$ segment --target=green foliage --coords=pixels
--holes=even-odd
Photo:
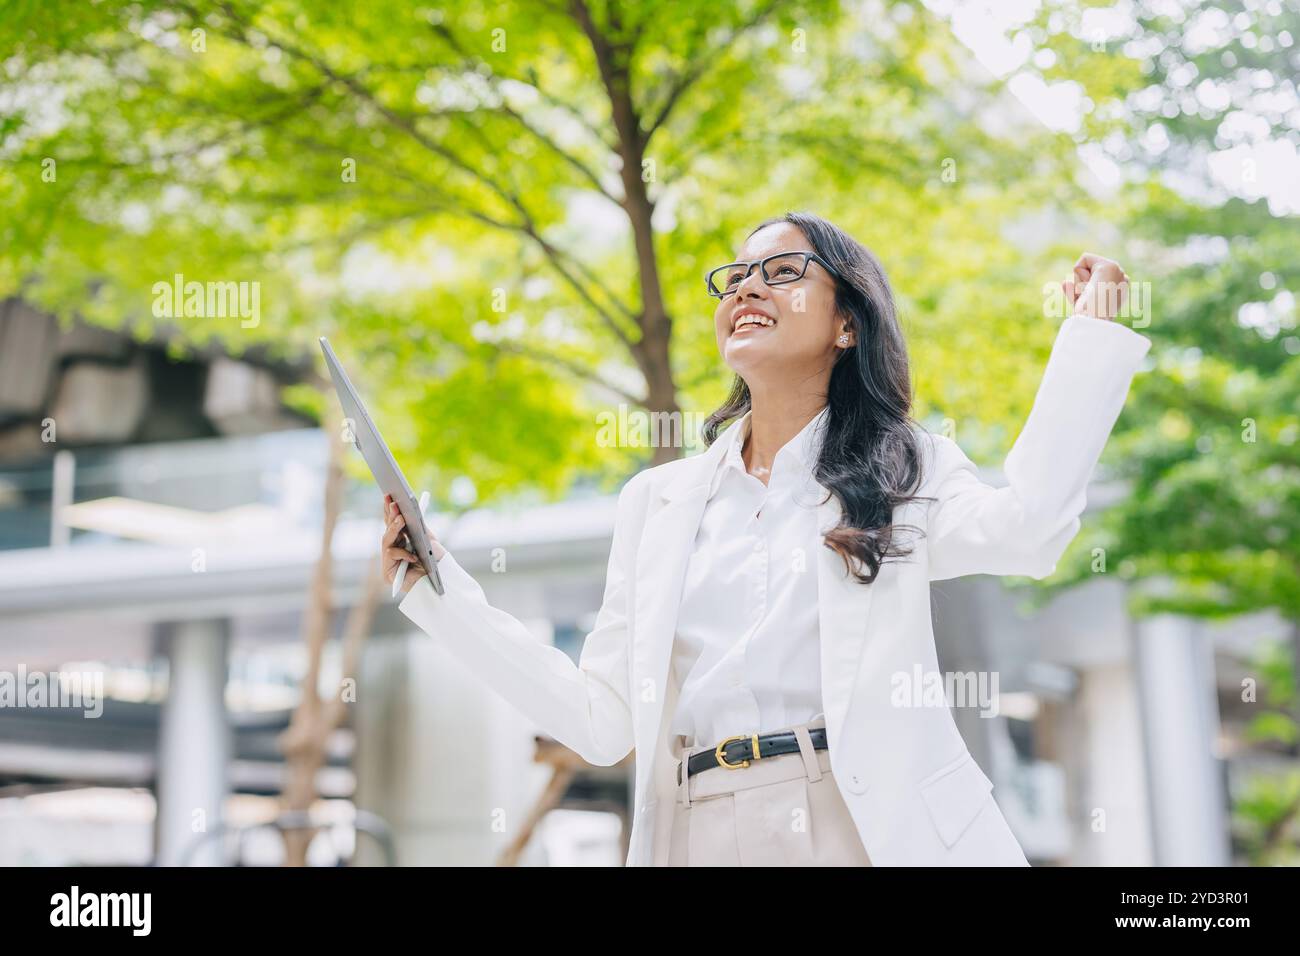
[[[1241,785],[1233,806],[1234,827],[1254,865],[1295,865],[1300,863],[1300,772],[1287,768],[1252,773]],[[1297,703],[1296,676],[1292,648],[1283,642],[1273,642],[1262,647],[1253,666],[1263,692],[1259,702],[1263,711],[1251,721],[1246,731],[1246,739],[1265,752],[1294,753],[1300,741],[1300,723],[1295,716]]]
[[[701,274],[728,257],[757,220],[803,207],[837,220],[879,252],[892,276],[912,342],[920,416],[955,421],[968,448],[1003,448],[1026,413],[1055,327],[1041,312],[1043,283],[1060,277],[1079,250],[1062,242],[1027,256],[1009,239],[1009,228],[1047,204],[1076,200],[1070,143],[1025,118],[1011,136],[986,130],[986,115],[1015,115],[1004,90],[977,71],[944,23],[919,2],[747,2],[707,6],[675,0],[610,3],[468,2],[439,10],[423,2],[105,0],[99,3],[8,3],[1,21],[0,294],[19,293],[52,312],[148,333],[167,330],[192,347],[217,339],[236,353],[255,343],[286,353],[315,352],[314,337],[327,334],[373,402],[413,479],[443,491],[458,471],[473,476],[481,502],[525,486],[560,495],[580,475],[607,486],[644,464],[643,450],[596,447],[596,414],[622,403],[647,404],[658,297],[670,327],[669,369],[681,409],[704,413],[720,402],[731,376],[719,358]],[[153,317],[154,285],[179,273],[189,280],[259,282],[262,316],[255,328],[223,316]],[[650,260],[636,248],[638,195],[652,216]]]
[[[1071,4],[1047,3],[1027,30],[1035,45],[1056,57],[1045,76],[1079,81],[1092,105],[1080,137],[1104,138],[1107,155],[1126,172],[1118,219],[1136,255],[1130,273],[1151,283],[1151,370],[1138,376],[1105,458],[1106,474],[1126,482],[1132,493],[1087,524],[1039,594],[1040,602],[1103,571],[1128,580],[1134,613],[1172,612],[1214,619],[1271,609],[1290,622],[1300,621],[1300,338],[1296,330],[1296,290],[1300,285],[1296,209],[1270,207],[1252,148],[1292,150],[1300,144],[1299,56],[1300,8],[1284,3],[1159,3],[1137,0],[1134,22],[1117,34],[1085,28],[1086,12]],[[1300,862],[1300,776],[1292,763],[1252,775],[1233,796],[1236,830],[1252,863],[1267,865]],[[1245,743],[1293,758],[1300,738],[1292,647],[1267,648],[1258,668],[1266,708],[1245,731]]]
[[[1046,6],[1028,30],[1059,58],[1046,73],[1076,77],[1094,104],[1089,134],[1109,133],[1107,151],[1127,172],[1122,228],[1142,257],[1130,272],[1151,283],[1152,369],[1139,375],[1106,456],[1107,475],[1131,482],[1132,494],[1084,530],[1063,562],[1047,593],[1071,586],[1096,574],[1095,549],[1104,549],[1107,571],[1135,583],[1135,612],[1169,611],[1219,618],[1271,607],[1290,620],[1300,619],[1300,351],[1294,290],[1300,286],[1296,210],[1272,209],[1264,199],[1233,198],[1212,172],[1214,153],[1266,142],[1300,145],[1300,98],[1288,59],[1295,61],[1300,12],[1285,4],[1178,5],[1138,3],[1128,32],[1103,38],[1088,35],[1076,6],[1057,3]],[[1253,157],[1242,154],[1240,190],[1257,183]],[[1141,582],[1159,579],[1160,587],[1144,588]]]

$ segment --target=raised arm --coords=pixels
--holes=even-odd
[[[479,678],[547,733],[594,765],[613,765],[634,748],[629,689],[628,573],[634,558],[634,477],[620,492],[603,599],[593,630],[586,638],[577,666],[561,649],[541,642],[515,617],[489,604],[482,589],[448,551],[437,563],[447,593],[439,597],[426,577],[418,581],[398,607],[402,613],[439,642]]]
[[[934,434],[930,462],[934,479],[926,493],[938,499],[929,505],[927,536],[931,580],[981,573],[1042,578],[1052,574],[1061,555],[1079,530],[1088,482],[1126,398],[1132,378],[1151,345],[1150,339],[1116,322],[1084,315],[1068,317],[1059,330],[1028,420],[1003,464],[1008,486],[994,487],[979,480],[974,464],[952,440]]]

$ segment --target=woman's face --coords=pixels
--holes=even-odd
[[[796,367],[834,357],[837,337],[845,330],[835,311],[835,287],[833,277],[818,263],[810,260],[803,278],[788,283],[768,286],[757,267],[731,293],[720,299],[715,311],[715,329],[720,353],[731,370],[741,375],[786,364]],[[812,246],[800,229],[788,223],[775,223],[755,232],[736,253],[735,261],[750,262],[783,252],[814,251]],[[737,324],[747,313],[760,313],[760,324]],[[850,330],[849,346],[854,341]]]

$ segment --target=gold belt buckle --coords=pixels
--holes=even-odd
[[[735,764],[729,763],[724,754],[724,749],[728,743],[740,740],[751,739],[752,745],[753,760],[762,759],[759,749],[758,734],[748,735],[735,735],[722,740],[715,749],[715,755],[720,765],[729,769],[740,769],[749,767],[751,760],[747,759]]]

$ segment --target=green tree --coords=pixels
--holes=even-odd
[[[729,257],[746,225],[791,207],[830,213],[884,254],[913,327],[923,411],[1008,424],[1024,416],[1040,366],[993,344],[1020,339],[1041,360],[1051,332],[1037,315],[1044,268],[1006,240],[1004,225],[1061,192],[1068,142],[1030,130],[1011,138],[986,132],[981,111],[1006,108],[998,85],[974,74],[948,32],[921,4],[892,2],[842,10],[838,3],[759,0],[706,8],[688,2],[467,2],[445,11],[400,0],[371,5],[153,0],[91,4],[9,1],[0,29],[6,77],[0,291],[17,292],[58,313],[150,329],[154,283],[173,277],[260,281],[265,318],[258,328],[237,327],[226,317],[178,318],[184,343],[223,337],[233,349],[263,339],[301,350],[324,331],[362,368],[365,382],[386,380],[396,444],[432,466],[419,475],[443,498],[453,475],[472,475],[482,501],[524,484],[559,493],[580,471],[625,475],[634,462],[593,446],[593,410],[619,402],[660,412],[712,407],[725,385],[701,280],[704,267]],[[654,462],[680,453],[655,448]]]
[[[1104,571],[1133,582],[1133,609],[1140,614],[1171,612],[1218,619],[1271,608],[1293,625],[1291,654],[1260,665],[1275,708],[1254,722],[1250,736],[1300,757],[1294,672],[1300,653],[1300,336],[1296,329],[1296,290],[1300,285],[1298,208],[1280,187],[1300,143],[1300,99],[1296,84],[1300,10],[1294,3],[1137,3],[1131,21],[1097,18],[1071,5],[1048,4],[1026,30],[1033,44],[1055,54],[1044,80],[1077,79],[1093,106],[1078,137],[1098,142],[1126,174],[1122,222],[1151,288],[1150,314],[1154,369],[1138,378],[1106,458],[1110,474],[1129,483],[1132,492],[1079,537],[1046,593],[1073,586]],[[1280,841],[1297,840],[1287,823],[1300,815],[1300,772],[1260,782],[1238,802],[1244,828],[1265,835],[1249,845],[1259,859],[1274,859]]]
[[[1234,823],[1247,855],[1256,865],[1295,865],[1300,862],[1300,773],[1259,774],[1244,787],[1234,806]],[[1294,642],[1271,642],[1262,647],[1252,662],[1252,672],[1258,676],[1260,714],[1251,721],[1246,733],[1247,740],[1265,752],[1294,754],[1300,735],[1300,723],[1295,716],[1297,701],[1295,646]]]

